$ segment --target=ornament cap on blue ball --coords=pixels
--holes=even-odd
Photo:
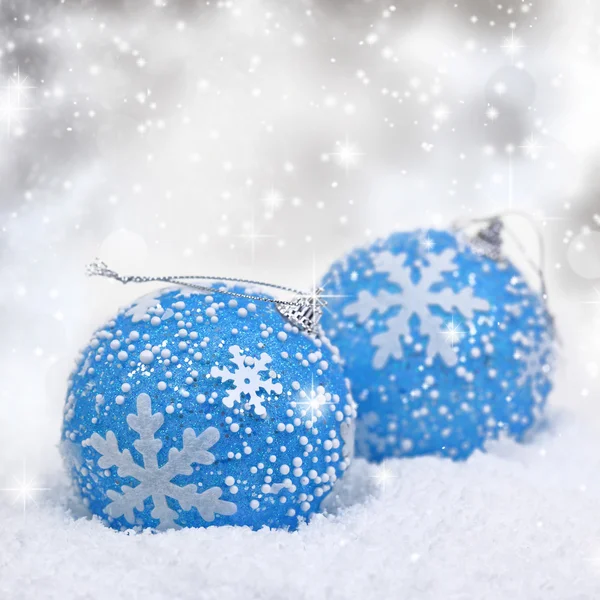
[[[71,377],[64,416],[62,448],[74,486],[91,512],[116,529],[141,528],[203,527],[214,524],[295,528],[315,512],[350,463],[353,447],[355,409],[337,350],[324,338],[309,334],[291,323],[273,303],[231,297],[226,291],[251,295],[248,289],[236,287],[210,293],[180,286],[145,295],[96,332]]]
[[[521,440],[540,418],[552,385],[551,379],[554,351],[553,321],[540,294],[531,289],[520,271],[503,254],[493,252],[499,241],[498,223],[494,221],[484,234],[472,241],[464,233],[435,230],[396,233],[365,248],[356,249],[331,267],[321,283],[330,302],[321,324],[342,354],[358,407],[356,455],[378,462],[386,458],[434,454],[460,459],[485,446],[486,441],[506,435]]]

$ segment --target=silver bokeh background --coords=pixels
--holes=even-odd
[[[3,0],[0,4],[0,84],[0,270],[1,282],[0,476],[8,477],[26,459],[39,472],[52,472],[59,464],[56,450],[66,379],[77,351],[97,326],[124,303],[147,291],[84,278],[83,267],[96,255],[124,273],[237,275],[308,288],[342,252],[396,229],[449,226],[450,221],[514,210],[529,212],[544,235],[550,295],[564,337],[565,371],[552,402],[598,421],[599,315],[600,287],[600,12],[596,3],[549,0],[542,3],[516,2],[367,2],[215,2],[208,5],[190,0],[80,1]],[[513,225],[536,261],[536,235],[516,218]]]

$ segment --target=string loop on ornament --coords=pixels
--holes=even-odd
[[[545,257],[545,246],[543,236],[534,219],[527,213],[523,211],[513,210],[508,210],[489,217],[475,217],[462,222],[458,221],[454,222],[453,227],[455,230],[464,228],[471,224],[484,223],[488,223],[488,228],[479,232],[478,236],[473,240],[473,244],[477,247],[480,239],[489,240],[484,233],[494,228],[497,234],[494,238],[495,245],[490,257],[498,261],[502,256],[501,247],[502,241],[500,235],[501,232],[506,232],[510,237],[522,254],[529,265],[534,271],[538,277],[540,282],[541,293],[545,300],[548,297],[546,280],[544,271]],[[535,232],[538,244],[538,264],[532,259],[519,239],[509,227],[506,227],[505,219],[512,216],[521,217],[527,221]]]
[[[314,333],[322,314],[322,307],[327,304],[321,296],[324,290],[318,287],[309,294],[293,288],[267,282],[238,278],[195,275],[157,276],[122,275],[109,268],[105,262],[96,259],[86,266],[86,275],[91,276],[97,276],[113,279],[124,284],[131,283],[162,282],[190,287],[208,293],[219,292],[233,297],[275,304],[280,313],[293,324],[310,333]],[[234,291],[222,286],[217,288],[193,282],[195,280],[218,282],[222,281],[270,288],[295,294],[292,299],[286,300]]]
[[[484,223],[488,224],[487,228],[483,229],[471,241],[472,245],[495,260],[499,260],[503,257],[501,232],[506,232],[522,254],[526,261],[536,274],[540,283],[540,292],[544,301],[548,302],[548,295],[546,279],[544,269],[546,252],[544,240],[541,230],[531,215],[523,211],[511,209],[489,217],[475,217],[463,222],[455,221],[453,225],[454,230],[464,229],[471,224]],[[535,233],[538,243],[538,264],[533,260],[518,237],[511,228],[507,227],[505,221],[506,217],[521,217],[527,221]],[[561,340],[556,331],[554,315],[548,310],[551,326],[560,344]]]

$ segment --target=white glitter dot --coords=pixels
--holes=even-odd
[[[149,364],[153,362],[154,358],[154,357],[153,353],[149,350],[145,350],[140,353],[140,361],[144,364]]]

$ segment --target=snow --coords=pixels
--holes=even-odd
[[[189,529],[159,533],[128,534],[112,531],[95,519],[75,518],[63,506],[64,489],[61,485],[38,495],[38,506],[31,504],[23,517],[4,494],[0,496],[0,598],[67,599],[71,598],[158,599],[344,598],[471,599],[571,600],[596,598],[600,592],[600,477],[600,449],[595,431],[572,415],[557,411],[550,416],[548,429],[537,436],[534,443],[522,445],[507,441],[497,442],[487,455],[479,453],[462,464],[430,457],[390,461],[381,466],[355,461],[339,494],[341,507],[335,516],[319,516],[295,533],[239,528]],[[48,474],[48,480],[63,478],[59,471]]]
[[[135,2],[50,3],[21,0],[0,3],[3,77],[22,69],[11,85],[22,122],[0,137],[2,196],[0,200],[0,300],[3,308],[0,401],[0,600],[242,599],[589,600],[600,598],[600,323],[597,309],[598,241],[598,135],[594,135],[600,92],[597,82],[597,21],[595,4],[556,0],[540,3],[415,3],[393,11],[376,2],[363,2],[339,12],[333,2],[289,5],[259,0],[243,3]],[[215,273],[304,287],[349,249],[390,231],[425,226],[445,227],[454,219],[501,212],[508,206],[536,213],[545,231],[550,298],[566,348],[570,374],[550,399],[549,426],[526,446],[504,441],[460,464],[431,457],[390,461],[379,467],[356,460],[345,477],[339,514],[315,519],[295,533],[233,528],[121,534],[85,517],[68,500],[65,474],[57,449],[67,381],[76,353],[105,318],[144,290],[83,278],[83,266],[97,254],[126,274]],[[522,47],[516,56],[504,56],[514,23]],[[35,502],[3,488],[18,488],[22,470]],[[532,257],[537,250],[530,232],[518,229]],[[156,320],[174,316],[155,307]]]

